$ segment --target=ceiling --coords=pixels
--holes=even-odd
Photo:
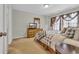
[[[72,9],[76,7],[79,7],[79,4],[49,4],[49,7],[47,8],[43,8],[43,4],[14,4],[13,7],[13,9],[21,11],[28,12],[40,15],[45,15],[56,14],[61,12],[65,10]]]

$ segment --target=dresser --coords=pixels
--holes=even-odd
[[[27,38],[31,38],[35,36],[37,32],[42,31],[44,29],[36,28],[27,28]]]

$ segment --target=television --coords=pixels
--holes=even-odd
[[[29,28],[37,28],[37,23],[29,23]]]

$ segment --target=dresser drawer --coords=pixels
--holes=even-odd
[[[28,28],[27,31],[27,37],[30,38],[35,36],[38,31],[42,30],[43,29],[34,28],[36,29]]]

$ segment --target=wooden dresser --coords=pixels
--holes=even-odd
[[[34,28],[27,28],[27,38],[31,38],[35,36],[36,33],[43,30],[44,29]]]

